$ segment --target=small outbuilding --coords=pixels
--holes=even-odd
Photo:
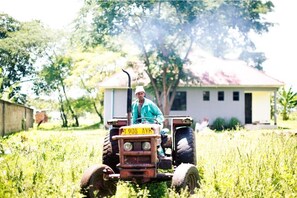
[[[35,123],[39,126],[40,124],[48,122],[48,118],[47,114],[45,110],[41,110],[43,111],[36,111],[35,116]]]

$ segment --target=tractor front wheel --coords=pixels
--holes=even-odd
[[[106,178],[108,174],[114,174],[114,172],[109,166],[105,165],[94,165],[86,170],[83,175],[80,186],[81,188],[81,193],[86,196],[85,197],[89,198],[93,198],[111,196],[115,194],[116,192],[116,182],[111,180],[109,180]]]
[[[180,164],[176,169],[173,175],[172,182],[172,187],[175,188],[176,191],[179,192],[183,189],[187,189],[190,193],[190,194],[194,194],[194,190],[199,187],[199,176],[197,168],[194,165],[190,164]]]

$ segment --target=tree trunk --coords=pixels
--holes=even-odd
[[[103,122],[104,119],[102,113],[100,113],[100,111],[98,109],[95,101],[92,101],[92,104],[96,113],[98,116],[100,121],[99,122],[99,123],[103,123],[104,121]]]
[[[99,110],[98,109],[96,105],[95,101],[93,101],[93,105],[94,109],[100,120],[100,123],[103,123],[103,117]],[[81,76],[80,75],[80,79],[83,86],[88,93],[91,94],[91,90],[88,88],[87,87],[84,82]],[[103,102],[101,102],[100,103],[103,107]]]
[[[285,121],[289,119],[288,112],[287,113],[287,109],[288,108],[284,107],[282,114],[283,121]]]
[[[75,121],[75,125],[73,126],[78,127],[79,125],[79,123],[78,118],[73,109],[72,108],[72,107],[69,100],[68,99],[65,89],[65,86],[63,81],[61,77],[60,79],[61,85],[63,90],[64,96],[68,107],[71,113],[73,119],[74,117]]]
[[[93,100],[93,106],[100,120],[100,123],[103,123],[103,116],[102,115],[97,108],[96,104]]]
[[[67,116],[66,116],[63,103],[62,96],[59,95],[60,109],[59,107],[60,111],[60,115],[62,120],[62,127],[68,127],[68,125]]]

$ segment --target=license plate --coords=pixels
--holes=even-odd
[[[145,135],[154,134],[154,130],[153,132],[152,128],[124,128],[122,134],[123,135]]]

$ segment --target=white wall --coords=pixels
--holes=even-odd
[[[110,119],[112,118],[114,113],[113,112],[113,106],[112,106],[114,102],[113,99],[113,97],[114,93],[113,95],[114,90],[109,89],[105,89],[104,96],[104,123],[105,123]]]
[[[241,123],[244,123],[244,91],[239,89],[235,90],[234,89],[212,88],[199,88],[199,90],[196,88],[189,88],[185,89],[179,89],[179,91],[183,91],[187,90],[187,111],[171,111],[170,115],[188,115],[192,117],[195,122],[201,122],[205,118],[209,119],[209,123],[212,123],[216,118],[221,117],[227,120],[233,117],[235,117],[240,120]],[[203,101],[203,91],[210,91],[210,101]],[[218,101],[218,91],[224,91],[224,101]],[[233,91],[239,91],[239,101],[233,101]]]
[[[106,89],[104,95],[104,123],[105,123],[109,120],[115,117],[121,117],[126,116],[127,112],[127,90],[113,89]]]
[[[270,108],[271,110],[270,101],[271,93],[269,92],[262,92],[258,91],[252,93],[252,122],[269,123],[270,123]]]
[[[195,122],[201,122],[204,118],[208,118],[210,125],[216,118],[221,117],[227,120],[233,117],[238,118],[243,125],[245,122],[245,108],[244,95],[246,91],[242,88],[235,89],[227,88],[181,88],[177,91],[187,91],[187,111],[171,111],[169,115],[184,115],[191,116]],[[104,99],[104,122],[115,117],[121,117],[126,116],[127,108],[127,90],[123,89],[106,89]],[[252,94],[252,122],[258,121],[262,123],[269,122],[270,118],[270,91],[250,91]],[[210,91],[210,101],[203,101],[203,91]],[[218,101],[218,91],[224,91],[225,95],[224,101]],[[239,91],[239,101],[233,101],[233,91]],[[134,94],[132,94],[133,100],[135,99]]]

